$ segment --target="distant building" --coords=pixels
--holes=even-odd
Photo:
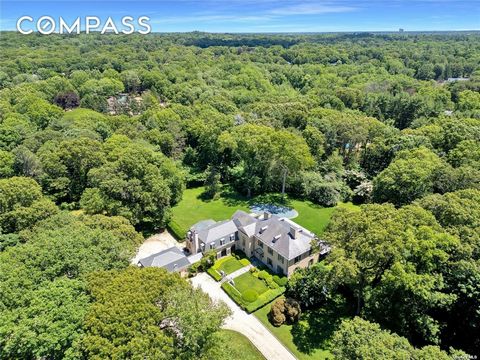
[[[241,250],[249,257],[253,257],[260,261],[273,271],[282,274],[289,276],[298,268],[305,268],[316,262],[330,251],[330,247],[324,242],[318,239],[316,235],[287,218],[282,218],[266,212],[262,215],[250,214],[238,209],[231,219],[219,222],[211,220],[204,220],[194,225],[188,232],[186,246],[192,254],[215,250],[218,258],[228,255],[236,249]],[[312,250],[312,245],[318,246],[320,251],[316,252]]]
[[[403,28],[399,28],[399,32],[402,33],[404,32],[404,29]]]
[[[451,77],[453,78],[449,78],[445,81],[452,83],[450,82],[468,81],[470,80],[469,78],[459,77]]]

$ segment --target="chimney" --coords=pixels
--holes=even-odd
[[[264,214],[264,220],[268,219],[272,216],[271,215],[269,212],[265,211]]]
[[[199,240],[198,233],[195,231],[193,235],[193,241],[194,251],[192,251],[193,254],[197,253],[199,249]]]
[[[290,226],[290,232],[289,232],[292,238],[295,239],[296,239],[298,234],[298,230],[293,226]]]

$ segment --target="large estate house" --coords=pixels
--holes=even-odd
[[[250,214],[238,209],[229,220],[217,222],[210,220],[204,220],[193,225],[187,233],[186,247],[191,254],[204,253],[211,250],[215,250],[218,258],[229,254],[236,249],[244,252],[248,257],[257,259],[273,271],[277,273],[289,276],[298,268],[305,268],[316,262],[330,251],[329,245],[318,239],[316,235],[287,218],[275,216],[267,212],[260,215]],[[317,245],[320,251],[313,251]]]

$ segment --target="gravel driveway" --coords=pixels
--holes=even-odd
[[[224,322],[224,328],[234,330],[243,334],[254,344],[267,360],[295,360],[296,358],[279,341],[254,315],[246,313],[235,304],[221,288],[219,283],[215,282],[207,273],[201,273],[190,279],[194,286],[199,287],[213,299],[224,301],[232,311],[232,315]]]
[[[183,250],[184,244],[180,243],[165,229],[163,232],[153,235],[146,239],[139,248],[136,255],[131,262],[135,266],[139,260],[172,247],[175,246]]]

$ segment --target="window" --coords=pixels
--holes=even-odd
[[[277,273],[278,273],[282,275],[284,274],[283,269],[281,266],[277,265]]]
[[[211,242],[210,245],[210,249],[215,249],[215,242]]]
[[[279,253],[278,256],[278,261],[279,261],[283,264],[284,263],[284,259]]]
[[[231,234],[230,237],[230,241],[234,241],[235,239],[235,234]]]
[[[243,239],[242,242],[242,246],[245,247],[245,239]]]
[[[272,260],[269,258],[267,258],[267,264],[270,266],[272,266]]]
[[[268,249],[268,253],[271,255],[273,255],[273,249],[269,247]]]
[[[301,256],[297,256],[296,258],[295,256],[294,263],[298,263],[301,259]]]
[[[224,245],[225,243],[225,239],[223,238],[221,239],[220,240],[220,246]]]
[[[259,239],[257,243],[259,247],[263,249],[263,244]]]

